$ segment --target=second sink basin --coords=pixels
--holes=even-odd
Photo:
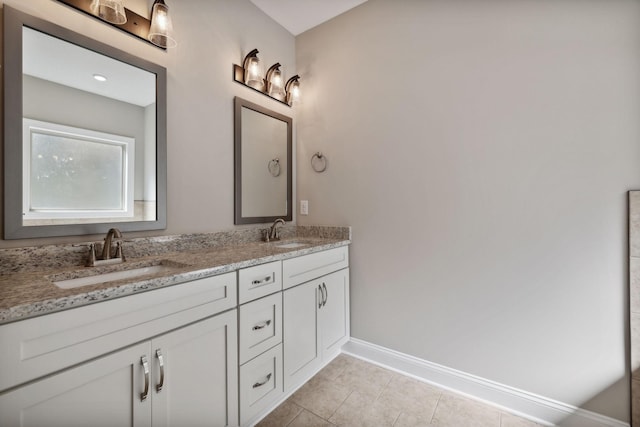
[[[166,273],[170,271],[183,266],[177,263],[165,263],[161,262],[153,265],[148,265],[131,268],[126,268],[114,271],[100,272],[90,272],[87,276],[87,270],[83,270],[74,275],[57,275],[50,278],[54,285],[62,289],[71,289],[91,285],[106,283],[119,280],[132,279],[140,277],[154,275],[160,273]],[[121,264],[119,267],[122,268]]]

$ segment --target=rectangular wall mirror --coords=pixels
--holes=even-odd
[[[4,6],[4,54],[5,124],[4,239],[10,239],[105,233],[109,228],[116,227],[123,231],[166,229],[166,72],[164,68],[54,24]]]
[[[281,217],[287,221],[292,221],[292,119],[276,112],[237,97],[235,101],[235,224],[242,224],[271,222]]]

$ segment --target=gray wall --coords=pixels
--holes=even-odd
[[[179,47],[166,53],[50,0],[1,0],[33,15],[52,20],[168,68],[168,229],[138,236],[212,231],[233,228],[233,97],[237,95],[294,117],[294,135],[298,134],[298,198],[310,200],[310,216],[300,218],[300,223],[352,225],[352,332],[355,337],[623,420],[628,420],[628,313],[625,191],[640,186],[640,4],[637,0],[397,1],[374,0],[295,39],[246,0],[174,0],[172,10]],[[232,65],[257,46],[266,65],[281,61],[288,75],[297,70],[303,77],[303,104],[293,111],[232,82]],[[70,238],[0,241],[0,247],[88,240],[87,235]],[[312,172],[308,160],[318,150],[327,155],[330,164],[323,175]]]
[[[169,1],[178,47],[165,52],[55,1],[47,0],[0,0],[0,4],[6,4],[30,14],[56,23],[166,67],[168,76],[168,224],[167,230],[157,232],[127,233],[127,237],[227,230],[233,228],[233,98],[239,96],[285,115],[294,116],[293,110],[233,81],[233,63],[238,64],[251,49],[258,48],[266,68],[277,62],[282,63],[285,76],[295,75],[295,38],[282,27],[274,22],[248,0],[207,0]],[[90,236],[77,237],[0,241],[0,248],[34,245],[48,243],[88,241]]]
[[[403,1],[372,0],[296,38],[297,61],[304,97],[298,116],[298,200],[309,199],[310,215],[298,217],[301,224],[353,225],[351,318],[353,337],[622,420],[629,420],[628,324],[626,190],[640,187],[640,2],[631,0]],[[313,173],[308,160],[318,150],[327,156],[330,164],[324,174]]]

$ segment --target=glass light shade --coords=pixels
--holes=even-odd
[[[276,98],[280,99],[284,99],[285,93],[284,89],[284,85],[281,71],[278,69],[272,71],[270,78],[269,85],[269,95]]]
[[[300,100],[300,91],[299,82],[296,80],[290,83],[287,94],[287,104],[292,105],[299,102]]]
[[[110,23],[120,25],[125,24],[127,21],[124,5],[124,0],[92,0],[90,7],[91,12],[96,16]]]
[[[257,57],[254,56],[247,58],[245,69],[245,84],[258,89],[261,90],[264,85],[262,75],[262,65],[260,61]]]
[[[160,47],[167,48],[171,48],[177,46],[177,42],[173,37],[173,25],[169,13],[169,9],[163,0],[156,0],[152,8],[151,25],[149,30],[148,39],[154,44]]]

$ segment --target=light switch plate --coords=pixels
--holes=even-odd
[[[308,215],[308,201],[306,200],[301,200],[300,203],[300,214],[303,215]]]

